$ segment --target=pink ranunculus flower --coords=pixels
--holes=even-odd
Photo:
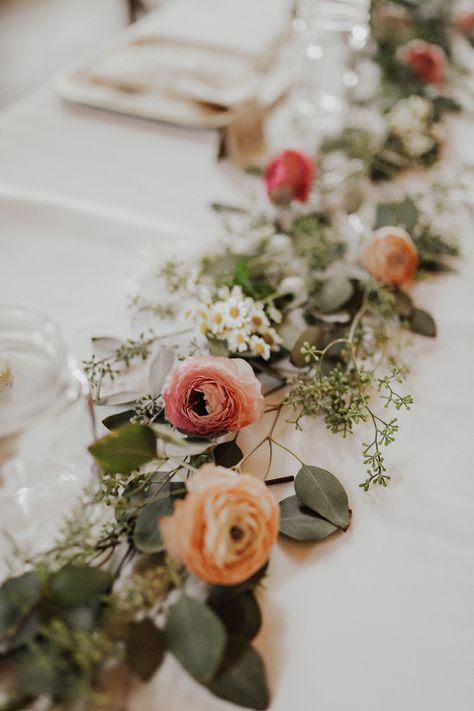
[[[455,25],[458,31],[464,34],[469,35],[474,33],[474,11],[470,11],[459,16],[456,20]]]
[[[261,419],[264,411],[264,400],[261,390],[261,385],[250,366],[244,359],[209,356],[199,356],[190,358],[172,370],[165,383],[162,394],[165,404],[165,414],[168,421],[180,430],[189,434],[204,435],[214,435],[238,430]]]
[[[265,180],[268,197],[275,204],[288,202],[295,200],[302,202],[307,202],[315,177],[315,165],[313,160],[305,154],[297,150],[287,149],[270,161],[265,170]]]
[[[416,77],[424,82],[437,85],[442,84],[445,78],[447,67],[447,58],[445,52],[440,46],[426,42],[422,40],[414,40],[398,50],[396,54],[396,59],[400,62],[409,66]]]

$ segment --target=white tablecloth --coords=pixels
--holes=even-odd
[[[402,416],[398,444],[386,453],[395,474],[391,488],[365,494],[356,486],[364,474],[360,459],[360,434],[349,442],[327,432],[321,420],[312,422],[306,435],[298,435],[288,425],[288,438],[306,461],[328,468],[341,478],[349,492],[354,519],[348,532],[313,547],[280,541],[273,555],[267,590],[262,597],[264,625],[256,643],[266,659],[273,696],[272,711],[400,711],[472,711],[474,695],[474,586],[473,563],[474,526],[473,417],[474,373],[474,242],[471,229],[466,228],[459,274],[444,276],[414,288],[417,302],[434,313],[440,329],[436,341],[417,339],[411,358],[414,368],[408,384],[416,403],[412,413]],[[100,324],[120,329],[127,286],[121,294],[104,291],[92,312],[83,306],[94,292],[94,267],[77,260],[83,272],[83,293],[78,286],[62,305],[56,279],[57,265],[43,261],[40,269],[25,257],[25,242],[16,235],[24,214],[33,241],[35,220],[47,250],[48,233],[44,221],[44,203],[56,204],[72,235],[83,221],[99,219],[89,228],[123,244],[128,230],[131,246],[150,239],[172,239],[174,234],[195,232],[207,240],[217,227],[207,205],[212,200],[239,199],[236,189],[216,161],[217,136],[213,133],[190,132],[62,105],[47,89],[0,115],[0,180],[4,194],[22,193],[23,209],[0,197],[0,301],[18,301],[24,292],[16,284],[29,285],[26,299],[48,308],[69,335],[79,324],[82,335]],[[229,711],[235,707],[214,698],[182,672],[170,657],[152,684],[134,690],[133,711]],[[462,159],[474,161],[473,129],[467,120],[455,121],[452,133]],[[123,252],[110,250],[110,266],[123,267]],[[281,474],[296,470],[291,460],[280,460]],[[67,311],[75,308],[76,321],[72,324]],[[7,244],[8,265],[1,250]]]

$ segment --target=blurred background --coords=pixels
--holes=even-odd
[[[30,92],[47,80],[57,70],[95,48],[128,24],[131,15],[139,14],[141,10],[141,0],[0,0],[0,109]],[[146,0],[146,9],[152,9],[160,4],[159,0]]]

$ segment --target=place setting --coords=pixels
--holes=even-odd
[[[148,141],[154,172],[129,177],[136,206],[156,176],[156,208],[151,216],[119,199],[87,201],[65,183],[65,195],[11,182],[0,171],[0,575],[0,710],[25,710],[224,711],[237,708],[310,711],[314,709],[447,708],[469,711],[473,689],[469,673],[473,631],[466,622],[472,589],[472,478],[467,470],[474,327],[472,281],[473,164],[466,138],[472,135],[474,8],[467,3],[396,0],[263,0],[258,8],[246,0],[168,0],[99,49],[55,75],[56,112],[68,112],[72,103],[87,107],[75,124],[78,134],[110,111],[135,134]],[[185,155],[188,137],[194,153],[181,179],[170,185],[172,155]],[[207,223],[187,213],[187,205],[221,185],[204,207]],[[168,220],[166,189],[174,191],[180,222]],[[195,132],[218,132],[195,152]],[[161,132],[170,145],[162,161],[154,141]],[[100,158],[91,156],[91,171],[101,170]]]

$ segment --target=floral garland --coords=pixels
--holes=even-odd
[[[401,357],[410,334],[437,335],[433,317],[415,305],[408,291],[415,280],[449,268],[458,251],[455,240],[438,226],[436,214],[449,207],[458,187],[434,182],[427,191],[371,206],[350,221],[328,203],[317,179],[317,162],[298,151],[286,150],[267,165],[264,180],[269,201],[259,214],[244,207],[216,206],[228,234],[219,250],[186,263],[169,261],[161,265],[154,287],[161,298],[135,297],[131,305],[137,317],[150,316],[166,323],[183,317],[183,328],[165,336],[150,331],[133,340],[95,339],[96,354],[84,365],[98,406],[129,402],[128,408],[102,420],[110,433],[89,447],[97,465],[98,481],[66,521],[57,546],[37,559],[14,552],[26,572],[8,579],[0,589],[0,655],[9,673],[1,675],[5,709],[69,707],[78,699],[109,704],[104,695],[111,669],[149,681],[169,651],[193,678],[221,698],[249,708],[264,709],[271,702],[262,659],[251,643],[262,625],[256,592],[265,576],[272,546],[279,534],[301,542],[318,542],[349,527],[351,516],[347,494],[334,474],[301,460],[274,433],[282,415],[302,430],[308,418],[322,416],[329,430],[347,437],[362,423],[369,423],[373,435],[362,447],[368,475],[360,487],[387,486],[389,480],[383,450],[394,441],[398,427],[397,417],[383,413],[411,408],[412,396],[401,391],[407,368]],[[375,180],[416,164],[429,165],[438,158],[441,114],[458,107],[448,93],[453,66],[451,2],[374,2],[373,29],[382,81],[376,104],[384,106],[385,136],[375,147],[349,127],[336,144],[322,146],[326,152],[342,148],[362,160]],[[265,417],[270,416],[270,429],[251,451],[244,453],[238,444],[241,430]],[[297,474],[272,479],[272,458],[275,447],[292,454],[297,464]],[[247,460],[263,446],[269,451],[266,471],[258,478],[245,473]],[[295,493],[277,504],[269,486],[292,481]],[[471,39],[473,24],[471,15],[456,19],[457,29]],[[132,392],[119,389],[138,373],[148,384]]]

